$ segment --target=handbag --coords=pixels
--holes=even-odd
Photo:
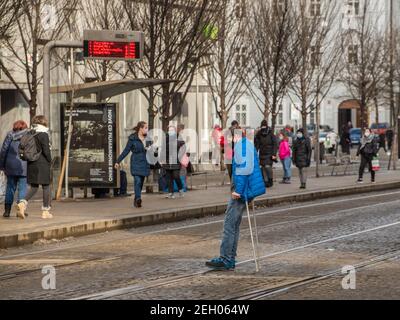
[[[375,172],[380,170],[380,164],[379,159],[378,157],[374,157],[372,161],[372,170],[375,171]]]

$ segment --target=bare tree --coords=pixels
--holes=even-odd
[[[10,30],[12,27],[16,22],[17,21],[21,3],[21,0],[0,0],[0,39],[2,39],[10,37]]]
[[[246,35],[247,13],[248,1],[244,0],[237,2],[230,0],[223,0],[220,5],[221,9],[220,15],[216,21],[218,34],[214,46],[211,47],[209,54],[205,58],[205,78],[211,91],[213,100],[217,114],[221,122],[223,128],[227,128],[227,122],[229,113],[246,91],[245,78],[248,71],[248,51],[245,44]]]
[[[196,71],[199,66],[201,60],[208,52],[212,42],[205,32],[217,15],[218,1],[212,0],[190,1],[173,0],[153,1],[149,0],[137,1],[124,0],[124,4],[126,13],[129,20],[127,28],[144,31],[146,36],[144,52],[146,57],[142,63],[129,65],[133,77],[141,77],[177,80],[173,84],[163,84],[160,88],[151,88],[142,91],[148,102],[149,128],[154,127],[154,120],[157,115],[161,116],[163,130],[167,130],[168,123],[181,112],[183,102],[189,91]],[[172,109],[172,100],[179,100],[176,108]],[[161,96],[161,106],[156,106],[156,99]]]
[[[42,76],[39,72],[38,68],[43,59],[43,46],[47,41],[60,38],[65,34],[65,26],[78,1],[74,0],[50,1],[52,0],[22,0],[20,9],[19,18],[12,30],[12,37],[4,39],[4,45],[11,55],[5,59],[0,61],[0,67],[28,104],[30,109],[30,117],[35,116],[38,105],[37,99],[38,95],[38,87],[42,80]],[[24,80],[21,82],[19,77],[22,71]],[[26,83],[26,90],[24,87]]]
[[[126,26],[126,22],[127,20],[124,8],[124,4],[122,0],[87,0],[80,4],[81,17],[82,21],[76,21],[71,27],[78,36],[82,31],[82,26],[84,29],[97,30],[120,30]],[[112,76],[119,75],[126,76],[126,72],[123,67],[123,63],[114,61],[87,61],[85,67],[90,72],[91,78],[94,78],[100,81],[108,81]],[[83,79],[83,74],[79,76]]]
[[[266,1],[262,0],[256,0],[251,7],[251,16],[248,37],[249,42],[248,46],[251,53],[252,63],[252,67],[254,74],[254,79],[251,77],[246,83],[258,107],[263,114],[266,120],[271,120],[273,130],[275,127],[280,105],[284,97],[287,93],[289,85],[296,74],[298,66],[297,52],[296,25],[297,17],[295,7],[295,2],[286,0],[281,1],[273,0]]]
[[[294,104],[295,108],[301,113],[302,121],[302,126],[306,131],[308,115],[316,111],[319,112],[321,104],[330,91],[331,88],[336,79],[340,69],[341,46],[339,40],[339,29],[336,24],[340,23],[339,16],[339,7],[338,2],[324,1],[311,5],[309,1],[303,0],[298,1],[298,16],[296,28],[296,35],[299,45],[297,49],[301,53],[298,58],[298,63],[299,67],[295,76],[290,83],[290,97],[300,101],[300,105]]]
[[[360,16],[355,19],[352,27],[343,30],[342,41],[343,52],[348,54],[343,54],[344,64],[346,67],[342,75],[343,80],[350,94],[359,102],[361,114],[361,126],[364,130],[368,125],[369,121],[368,116],[369,116],[368,107],[377,97],[377,93],[382,86],[385,76],[385,50],[382,49],[385,47],[385,40],[384,33],[379,31],[379,20],[382,15],[371,14],[371,11],[376,11],[377,2],[369,0],[365,0],[361,6]]]

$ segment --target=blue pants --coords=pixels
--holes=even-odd
[[[7,176],[7,183],[5,200],[5,204],[10,205],[12,205],[14,201],[14,196],[18,188],[18,197],[17,202],[18,204],[21,200],[25,199],[27,190],[27,178],[25,177],[13,176]]]
[[[291,167],[292,161],[291,157],[288,157],[284,159],[283,158],[282,162],[284,174],[284,179],[286,179],[290,180],[292,175]]]
[[[220,255],[223,260],[228,263],[234,263],[237,255],[237,251],[240,231],[240,226],[242,221],[242,217],[246,210],[246,202],[239,200],[235,200],[231,199],[228,205],[224,222],[223,237],[220,249]]]
[[[141,199],[141,196],[144,183],[145,177],[141,176],[134,176],[134,184],[135,200]]]

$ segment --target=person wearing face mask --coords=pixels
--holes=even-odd
[[[363,177],[365,169],[367,166],[371,174],[371,182],[375,184],[375,172],[372,167],[372,161],[374,157],[376,157],[379,150],[379,142],[373,133],[368,129],[366,129],[357,153],[357,156],[361,156],[361,161],[359,171],[359,176],[358,183],[363,183]]]
[[[306,168],[310,167],[311,163],[312,150],[310,138],[306,137],[304,133],[304,129],[299,129],[296,135],[296,139],[293,145],[293,161],[294,165],[298,168],[301,184],[300,189],[306,189],[307,176],[306,175]]]
[[[283,131],[279,136],[280,143],[279,146],[279,157],[282,163],[284,174],[283,179],[281,183],[284,184],[290,184],[291,176],[291,150],[289,144],[289,137],[287,136],[285,131]]]
[[[148,126],[146,122],[140,121],[134,129],[134,133],[129,137],[127,144],[124,150],[117,160],[115,167],[118,170],[120,167],[120,163],[127,157],[129,153],[132,153],[130,166],[131,168],[131,173],[134,178],[134,193],[135,191],[134,207],[138,208],[142,208],[142,198],[141,196],[144,183],[146,177],[150,176],[150,165],[147,160],[147,156],[146,139],[148,131]]]
[[[180,173],[181,165],[182,160],[186,154],[185,142],[182,139],[178,138],[177,132],[175,126],[170,126],[168,129],[168,135],[167,133],[165,144],[163,148],[163,154],[166,158],[162,166],[165,170],[168,181],[168,189],[169,193],[167,197],[169,199],[175,199],[174,192],[174,181],[178,188],[179,193],[179,197],[184,197],[184,187],[180,177]]]

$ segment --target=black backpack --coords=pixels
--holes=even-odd
[[[38,147],[38,145],[35,137],[39,134],[34,132],[36,131],[30,131],[22,137],[20,141],[19,149],[18,150],[19,156],[21,160],[26,161],[33,162],[38,160],[42,152]]]

